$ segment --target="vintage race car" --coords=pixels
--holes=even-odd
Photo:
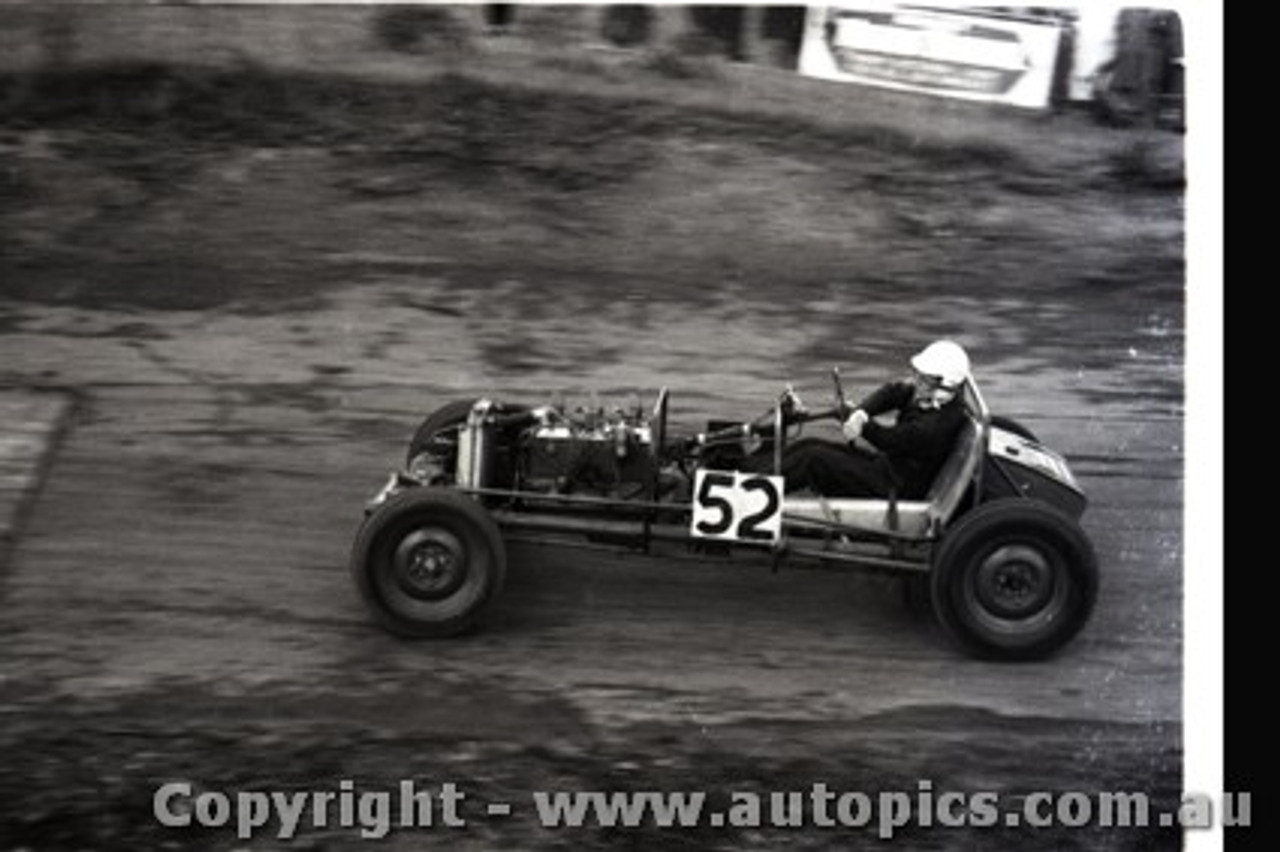
[[[362,598],[385,629],[406,636],[446,637],[471,629],[502,589],[507,568],[507,542],[524,540],[614,546],[657,556],[675,549],[703,554],[756,554],[778,566],[805,564],[899,573],[961,646],[978,657],[1031,660],[1051,655],[1071,640],[1088,621],[1097,595],[1098,571],[1093,547],[1079,522],[1087,501],[1066,460],[1013,420],[991,416],[974,380],[965,383],[966,424],[930,490],[922,499],[856,499],[785,493],[779,470],[785,447],[806,423],[846,412],[838,371],[833,371],[836,400],[830,411],[809,412],[790,389],[755,422],[709,421],[705,430],[682,437],[668,434],[670,394],[663,388],[651,409],[567,409],[564,405],[524,406],[483,399],[453,401],[426,417],[410,441],[405,462],[367,504],[351,557],[351,570]]]

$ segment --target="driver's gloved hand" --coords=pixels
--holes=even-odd
[[[861,435],[863,428],[870,418],[868,414],[862,409],[855,409],[842,424],[842,432],[846,441],[852,442],[858,439]]]

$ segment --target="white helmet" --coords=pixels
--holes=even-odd
[[[930,344],[911,359],[911,366],[920,373],[929,376],[937,377],[945,388],[953,390],[958,388],[969,378],[970,362],[965,350],[957,344],[949,340],[940,340]]]

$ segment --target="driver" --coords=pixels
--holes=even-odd
[[[911,358],[912,379],[887,383],[866,397],[842,422],[845,445],[818,438],[804,438],[787,447],[781,460],[787,493],[807,488],[826,497],[887,497],[893,494],[906,499],[923,499],[949,453],[966,419],[962,389],[969,377],[970,361],[964,349],[953,341],[939,339]],[[873,418],[896,412],[894,424],[884,426]]]

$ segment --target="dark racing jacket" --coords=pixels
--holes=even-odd
[[[924,497],[949,454],[965,421],[965,410],[962,394],[958,393],[944,405],[936,406],[931,401],[917,399],[914,385],[909,382],[889,382],[872,393],[858,406],[872,418],[894,411],[898,412],[894,425],[882,425],[871,419],[863,427],[862,436],[886,456],[901,497],[914,500]]]

